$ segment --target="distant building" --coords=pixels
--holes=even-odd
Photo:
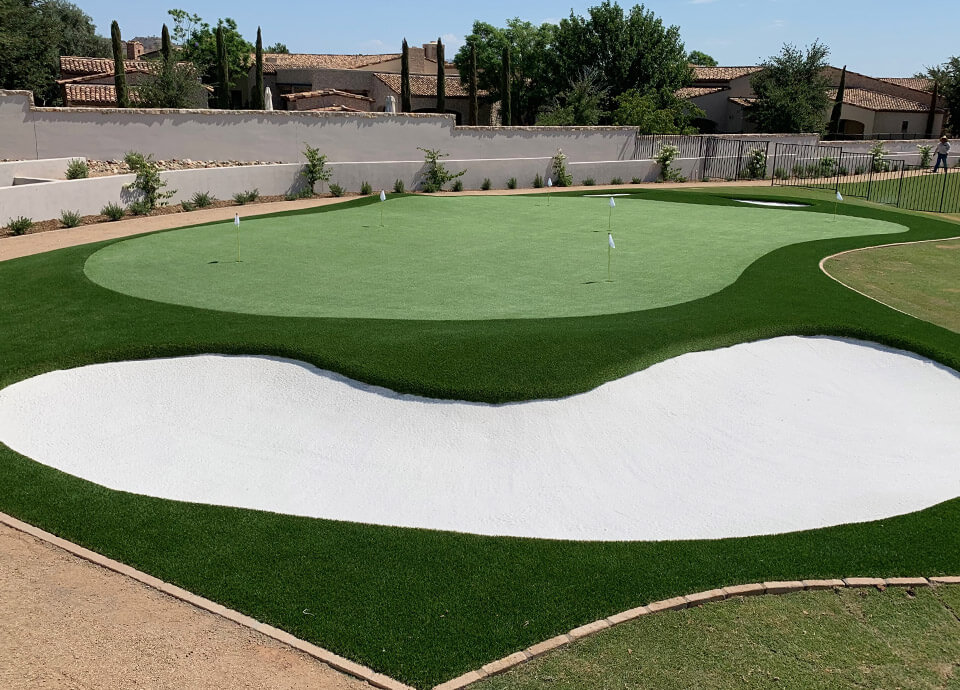
[[[60,61],[60,79],[58,80],[64,105],[68,107],[117,107],[114,74],[114,61],[109,58],[95,58],[76,56],[61,56]],[[151,77],[152,70],[158,63],[145,60],[127,59],[124,63],[124,71],[129,90],[130,105],[137,105],[138,99],[135,87]],[[211,89],[199,83],[191,106],[195,108],[206,108]],[[135,53],[143,47],[135,43],[130,49]]]

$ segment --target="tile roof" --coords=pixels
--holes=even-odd
[[[283,54],[265,53],[263,66],[265,74],[275,73],[280,69],[355,69],[401,58],[401,53],[391,54],[360,54],[354,55],[332,54]]]
[[[72,78],[56,80],[58,84],[74,84],[83,83],[99,79],[110,78],[114,76],[112,69],[110,72],[106,72],[94,73]],[[151,74],[149,69],[129,68],[128,70],[125,66],[125,74]]]
[[[701,66],[692,66],[695,82],[705,82],[728,81],[752,74],[763,69],[762,66],[711,67]]]
[[[73,84],[69,83],[64,85],[66,99],[68,106],[83,107],[116,107],[116,90],[113,85],[97,84]],[[138,96],[135,90],[128,90],[129,98],[132,104],[138,102]]]
[[[689,99],[711,94],[726,90],[727,90],[727,87],[687,87],[676,90],[675,94],[678,98]]]
[[[84,75],[101,74],[114,74],[114,61],[110,58],[97,58],[74,56],[60,56],[60,73],[75,73]],[[141,60],[124,60],[124,71],[137,70],[148,70],[152,62]]]
[[[362,112],[364,113],[368,112],[342,105],[333,105],[310,109],[307,109],[300,112],[345,112],[358,113]]]
[[[435,96],[437,92],[437,77],[425,75],[410,75],[411,96],[426,97]],[[467,88],[461,81],[459,76],[447,76],[445,80],[445,96],[450,97],[465,97],[469,96]],[[375,76],[396,93],[400,94],[401,75],[392,73],[375,73]],[[485,95],[481,90],[477,95]]]
[[[919,91],[933,92],[933,80],[925,77],[910,77],[908,78],[879,78],[879,80],[893,84],[902,86]]]
[[[335,89],[322,89],[320,90],[305,92],[299,92],[288,94],[283,94],[281,97],[289,101],[299,100],[309,98],[330,95],[334,95],[338,96],[363,100],[374,103],[374,99],[369,97]]]
[[[900,97],[860,88],[847,88],[844,92],[844,103],[869,110],[876,111],[911,112],[929,112],[929,104],[923,103]],[[731,97],[728,101],[744,106],[750,106],[755,102],[756,98]],[[837,89],[828,89],[827,94],[832,101],[836,98]]]

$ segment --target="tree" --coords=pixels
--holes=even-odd
[[[437,47],[437,111],[441,113],[445,112],[445,66],[444,47],[440,38],[438,38]]]
[[[630,89],[615,99],[615,109],[612,115],[612,122],[616,125],[636,127],[639,134],[695,134],[697,130],[692,125],[692,120],[705,116],[705,112],[689,101],[677,97],[673,94],[656,94],[638,89]]]
[[[405,37],[402,44],[401,63],[401,87],[400,91],[401,105],[401,112],[409,112],[412,110],[411,99],[410,74],[409,63],[409,47]]]
[[[113,52],[114,68],[114,78],[117,106],[119,108],[125,108],[129,106],[129,102],[125,77],[124,55],[120,29],[117,21],[114,20],[111,25],[112,48]]]
[[[228,91],[238,87],[250,71],[250,57],[256,48],[239,33],[236,22],[231,18],[218,19],[216,27],[212,28],[197,15],[178,9],[168,11],[174,22],[172,33],[174,41],[181,45],[180,59],[193,63],[207,82],[212,83],[217,81],[220,68],[217,47],[216,29],[221,30],[227,61]]]
[[[37,105],[55,105],[60,103],[60,89],[56,81],[59,77],[59,59],[61,55],[79,55],[99,57],[110,57],[111,53],[110,39],[97,35],[89,16],[73,4],[59,0],[0,0],[0,54],[4,55],[0,63],[0,88],[32,91]]]
[[[839,134],[842,111],[843,101],[845,90],[846,64],[842,69],[834,105],[831,114],[829,129],[829,134],[835,137]]]
[[[265,49],[265,53],[278,54],[288,54],[290,52],[285,44],[280,42],[276,42],[278,43],[273,44]]]
[[[537,121],[537,125],[568,125],[591,126],[598,125],[603,117],[607,114],[602,107],[605,97],[605,92],[596,73],[585,69],[575,78],[571,80],[569,89],[558,96],[554,103],[543,111]]]
[[[150,74],[136,89],[138,103],[144,107],[157,108],[185,108],[196,107],[198,101],[202,100],[200,76],[195,66],[187,62],[179,63],[173,50],[168,29],[164,23],[161,35],[161,57],[159,61],[151,61],[149,68]]]
[[[779,55],[773,56],[763,63],[763,69],[751,77],[751,85],[756,95],[756,101],[747,110],[747,114],[760,132],[773,133],[821,133],[824,128],[826,110],[830,102],[826,92],[829,84],[824,72],[829,49],[816,40],[805,52],[790,44],[785,44]]]
[[[229,109],[231,106],[231,100],[228,57],[224,35],[224,30],[222,26],[218,26],[216,33],[217,67],[217,78],[216,85],[218,106],[222,109]]]
[[[703,66],[714,67],[718,65],[718,63],[714,58],[707,54],[700,51],[694,50],[689,53],[687,57],[688,62],[697,66]]]
[[[478,82],[476,52],[476,45],[470,45],[470,72],[468,85],[469,99],[469,115],[468,120],[470,125],[474,126],[478,125]]]
[[[939,96],[945,99],[949,112],[947,121],[944,126],[944,130],[956,136],[960,136],[960,56],[953,56],[943,63],[936,66],[927,68],[926,72],[915,76],[928,78],[934,81]]]
[[[510,47],[508,45],[503,48],[501,73],[502,83],[500,91],[502,96],[501,101],[501,108],[502,124],[509,127],[512,123],[511,98],[512,87],[511,82],[512,75],[511,72]]]
[[[251,98],[251,108],[255,110],[263,110],[265,107],[265,97],[263,77],[263,51],[261,29],[259,26],[257,32],[255,66],[255,79],[254,92]]]
[[[162,27],[161,38],[161,56],[164,61],[169,61],[172,57],[172,46],[169,31],[167,25],[164,23]]]

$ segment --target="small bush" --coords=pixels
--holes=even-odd
[[[639,177],[634,177],[630,180],[632,184],[642,184],[643,180]]]
[[[234,194],[233,198],[234,202],[240,205],[250,202],[256,201],[259,197],[259,192],[257,188]]]
[[[22,235],[32,227],[33,223],[32,219],[21,216],[10,220],[7,227],[15,235]]]
[[[558,148],[556,153],[553,157],[552,162],[555,182],[557,186],[564,187],[572,185],[572,174],[568,172],[566,165],[567,156]]]
[[[403,180],[398,178],[395,181],[393,188],[393,192],[399,194],[404,193],[405,189],[405,184]]]
[[[316,182],[328,182],[332,175],[332,171],[326,167],[327,159],[326,155],[320,154],[318,149],[305,144],[304,155],[307,161],[301,174],[306,180],[312,192],[315,186]]]
[[[664,182],[686,182],[685,178],[680,173],[678,169],[672,167],[672,162],[680,153],[677,147],[670,145],[662,145],[659,152],[654,159],[659,166],[659,181]]]
[[[537,173],[533,181],[533,188],[542,188],[544,185],[544,180],[541,174]]]
[[[767,155],[765,150],[757,148],[750,151],[747,157],[747,161],[744,171],[744,176],[748,179],[763,179],[766,177],[767,163]]]
[[[296,192],[290,192],[285,195],[285,200],[289,201],[293,201],[301,199],[312,198],[314,195],[312,191],[309,187],[305,187]]]
[[[788,179],[788,173],[786,169],[782,167],[777,167],[774,172],[774,176],[778,179]]]
[[[84,179],[89,177],[89,168],[85,159],[71,159],[68,163],[65,175],[67,180]]]
[[[466,170],[462,170],[456,173],[449,171],[443,164],[440,159],[449,155],[441,153],[439,149],[435,150],[418,147],[418,149],[424,152],[425,164],[428,166],[422,184],[423,191],[430,193],[442,191],[444,184],[455,180],[461,177],[465,174]]]
[[[889,165],[884,158],[887,152],[885,150],[882,142],[878,141],[870,148],[869,152],[872,158],[873,170],[876,172],[885,172],[889,170]]]
[[[611,179],[610,184],[613,185],[620,185],[624,184],[622,178],[618,177],[615,177]]]
[[[594,178],[586,178],[580,183],[584,186],[594,186],[595,182]]]
[[[73,228],[79,226],[82,220],[82,217],[79,211],[73,211],[65,210],[61,212],[60,221],[63,226],[67,228]]]
[[[147,216],[152,210],[152,208],[148,202],[144,200],[138,200],[129,204],[127,209],[131,215],[138,216]]]
[[[861,175],[865,173],[865,167],[861,165],[858,165],[855,169],[855,175]]]
[[[190,212],[196,210],[197,207],[190,201],[184,201],[180,204],[183,212]]]
[[[457,192],[463,192],[463,185],[462,180],[458,179],[454,181],[452,187],[452,191]]]
[[[119,221],[125,214],[125,209],[121,205],[111,202],[104,206],[101,210],[101,214],[107,217],[111,221]]]
[[[234,194],[232,198],[235,203],[239,205],[243,205],[247,203],[247,199],[246,192],[239,192]]]
[[[361,195],[367,196],[372,194],[372,186],[367,181],[363,181],[361,185],[360,191]]]
[[[920,154],[920,167],[929,167],[932,159],[932,146],[928,145],[918,144],[917,147]]]
[[[344,191],[343,187],[335,183],[329,183],[329,189],[331,193],[334,197],[341,197],[344,195]]]
[[[167,186],[167,182],[160,177],[159,167],[153,159],[152,154],[145,156],[137,152],[130,151],[125,155],[124,160],[136,175],[135,181],[124,186],[125,189],[132,190],[140,195],[141,199],[137,203],[145,204],[148,212],[156,207],[166,205],[166,200],[174,196],[175,190],[161,191]]]
[[[492,186],[490,178],[484,178],[484,179],[481,185],[481,189],[485,191],[489,191],[490,190]]]
[[[189,203],[196,208],[204,208],[210,206],[216,200],[207,192],[196,192],[191,198]]]
[[[260,196],[258,188],[246,191],[247,199],[250,202],[256,201]]]
[[[514,177],[512,177],[507,180],[507,188],[510,189],[516,189],[517,187],[517,179]]]

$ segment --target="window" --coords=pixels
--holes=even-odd
[[[904,133],[908,131],[909,125],[909,121],[902,121],[901,128],[901,132]]]

